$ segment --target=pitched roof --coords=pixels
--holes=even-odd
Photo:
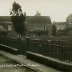
[[[55,22],[52,24],[59,25],[66,25],[66,22]]]
[[[26,16],[26,21],[29,23],[51,23],[51,20],[49,16]],[[11,22],[10,16],[0,16],[0,22]]]
[[[11,22],[10,16],[0,16],[0,22]]]
[[[51,23],[51,20],[49,16],[27,16],[26,20],[27,20],[28,23],[45,23],[43,24],[47,23]]]

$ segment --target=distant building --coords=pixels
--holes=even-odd
[[[0,22],[0,28],[4,28],[9,31],[13,30],[12,25],[12,23],[10,22]]]
[[[72,36],[72,14],[69,14],[66,19],[66,27],[68,35]]]
[[[72,28],[72,14],[68,14],[70,15],[66,18],[67,28]]]
[[[55,23],[57,30],[65,30],[66,28],[66,22],[53,22],[54,25]]]

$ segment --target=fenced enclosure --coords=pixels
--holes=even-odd
[[[32,39],[27,38],[25,41],[19,40],[14,40],[10,39],[0,40],[0,43],[5,44],[12,47],[16,48],[21,52],[19,53],[23,53],[23,54],[27,51],[31,51],[37,53],[47,56],[57,59],[67,62],[72,62],[72,40],[46,40]]]
[[[63,61],[70,62],[72,61],[72,42],[70,41],[64,41],[66,40],[58,41],[43,41],[33,40],[35,41],[30,41],[30,42],[29,46],[30,44],[29,49],[34,52],[35,52],[48,56],[58,59]]]

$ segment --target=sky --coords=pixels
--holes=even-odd
[[[0,0],[0,16],[8,16],[10,13],[10,9],[12,9],[12,5],[14,1],[15,1],[21,5],[23,12],[26,12],[27,17],[28,16],[32,16],[36,14],[36,11],[39,11],[40,12],[42,16],[50,16],[51,20],[54,21],[58,21],[56,22],[61,21],[59,22],[64,21],[65,21],[67,16],[72,13],[72,0]]]

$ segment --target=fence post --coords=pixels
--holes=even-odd
[[[26,46],[28,52],[30,49],[30,38],[28,36],[26,39]]]

